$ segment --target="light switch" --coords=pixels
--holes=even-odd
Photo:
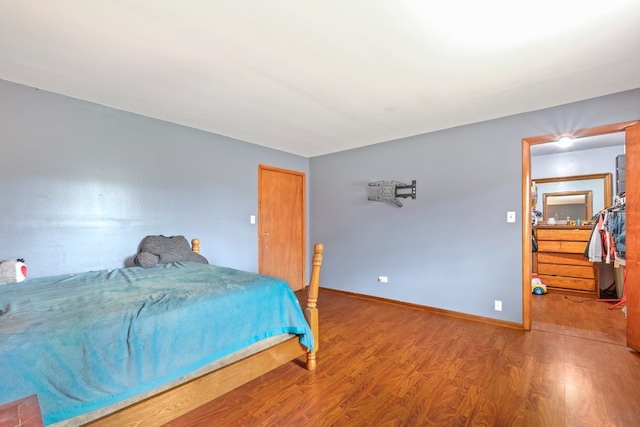
[[[256,222],[256,217],[255,215],[251,215],[250,218],[250,224],[255,224]]]
[[[507,214],[507,222],[510,223],[515,223],[516,219],[516,212],[514,211],[508,211]]]

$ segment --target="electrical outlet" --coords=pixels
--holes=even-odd
[[[500,300],[495,300],[495,311],[502,311],[502,301]]]
[[[378,276],[378,282],[381,283],[388,283],[388,277],[386,276]]]

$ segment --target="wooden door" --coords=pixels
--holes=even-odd
[[[626,128],[626,195],[627,199],[626,210],[626,259],[627,265],[626,270],[625,291],[627,299],[627,346],[640,352],[640,123]]]
[[[277,277],[284,279],[294,290],[302,289],[304,285],[305,271],[305,243],[306,217],[305,213],[306,203],[306,179],[303,173],[259,165],[258,186],[258,206],[259,260],[258,267],[260,273]]]

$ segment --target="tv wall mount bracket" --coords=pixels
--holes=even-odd
[[[412,199],[416,199],[416,180],[413,180],[411,185],[396,181],[386,182],[388,181],[381,181],[371,182],[367,185],[371,187],[379,187],[380,193],[376,196],[372,196],[368,197],[368,200],[381,202],[388,201],[394,204],[398,207],[402,207],[403,205],[398,198],[406,198],[411,197]]]

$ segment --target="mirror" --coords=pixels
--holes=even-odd
[[[578,219],[582,221],[591,219],[593,215],[592,211],[593,207],[592,194],[594,192],[590,191],[563,192],[555,193],[544,193],[543,198],[543,219],[553,218],[557,221],[561,219],[571,218],[574,221]]]
[[[570,217],[574,221],[579,218],[583,220],[591,220],[592,216],[596,213],[612,204],[612,173],[603,173],[601,174],[581,175],[562,177],[543,178],[532,180],[532,205],[538,211],[542,213],[544,223],[549,218],[557,219],[556,223],[562,224],[566,223],[566,218]]]

